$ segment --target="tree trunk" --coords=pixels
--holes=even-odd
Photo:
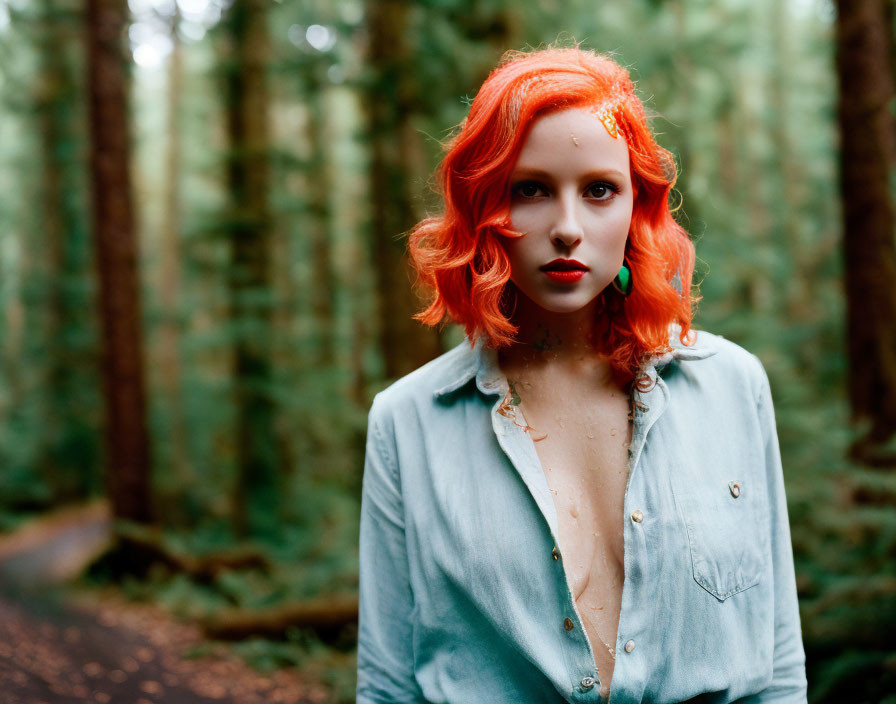
[[[265,72],[269,45],[264,0],[235,0],[225,21],[228,49],[225,59],[227,122],[230,150],[227,172],[233,210],[230,225],[230,263],[229,276],[230,310],[235,332],[234,353],[234,377],[237,423],[238,477],[234,499],[234,525],[238,536],[260,535],[275,530],[278,513],[278,453],[275,430],[275,408],[271,396],[272,376],[271,323],[272,317],[270,269],[271,221],[268,200],[269,172],[268,96]]]
[[[86,22],[90,139],[90,170],[92,185],[92,220],[100,285],[99,290],[106,420],[108,489],[115,517],[146,523],[151,519],[149,485],[150,462],[146,425],[145,390],[137,252],[129,168],[130,146],[126,92],[128,76],[126,70],[127,4],[125,0],[87,0]]]
[[[889,63],[891,79],[896,81],[896,0],[885,0],[884,5],[886,27],[887,51],[889,58]],[[891,149],[890,156],[891,162],[896,162],[896,113],[891,113],[891,127],[892,131],[891,140]]]
[[[84,391],[96,387],[95,373],[89,371],[97,366],[92,343],[95,339],[88,310],[88,296],[81,283],[89,275],[85,252],[88,247],[81,188],[83,166],[76,147],[81,136],[78,106],[83,94],[65,54],[73,48],[71,38],[81,22],[80,8],[69,0],[41,0],[36,7],[36,47],[40,70],[33,84],[34,115],[40,144],[40,208],[35,211],[40,230],[30,237],[27,245],[34,253],[27,258],[35,267],[31,277],[35,302],[29,314],[33,321],[29,335],[36,343],[39,356],[28,355],[29,363],[41,370],[39,401],[43,432],[39,435],[36,464],[49,491],[47,497],[52,504],[85,498],[96,482],[97,432],[84,408],[91,404]]]
[[[698,209],[698,199],[689,197],[689,184],[693,174],[697,173],[696,164],[697,151],[692,144],[695,132],[694,108],[696,92],[693,78],[697,72],[690,54],[686,52],[676,52],[671,54],[674,62],[672,75],[679,79],[671,84],[673,93],[668,96],[667,104],[671,106],[674,102],[682,106],[675,122],[670,121],[668,131],[670,136],[669,141],[677,153],[679,166],[676,188],[679,192],[684,207],[676,214],[677,219],[684,217],[683,227],[690,229],[700,223],[700,213]],[[690,18],[686,3],[678,2],[671,5],[675,24],[674,37],[677,46],[688,46],[691,41],[689,37]]]
[[[786,281],[779,282],[786,306],[787,318],[793,322],[805,324],[813,313],[810,270],[817,250],[806,236],[808,222],[804,215],[807,207],[807,175],[805,166],[797,156],[796,143],[789,127],[793,94],[792,87],[799,79],[795,77],[793,17],[790,0],[779,0],[772,3],[769,25],[774,63],[778,68],[769,77],[770,131],[774,151],[770,169],[776,171],[783,180],[778,193],[785,196],[772,198],[776,237],[784,243],[790,263],[790,274]],[[815,353],[804,344],[800,346],[798,353],[803,363],[808,363]]]
[[[334,361],[334,289],[331,244],[332,238],[331,215],[329,202],[332,186],[327,146],[330,142],[327,128],[326,101],[326,87],[311,80],[307,99],[308,117],[308,139],[311,151],[309,163],[308,179],[310,234],[312,253],[312,309],[315,332],[315,351],[317,366],[332,365]]]
[[[64,457],[60,451],[67,418],[65,394],[61,393],[67,377],[65,346],[63,340],[65,298],[64,291],[64,252],[69,221],[65,216],[64,172],[65,166],[60,156],[65,153],[63,142],[64,123],[61,119],[60,102],[74,91],[60,52],[61,36],[51,3],[44,1],[41,5],[41,30],[39,44],[40,74],[36,86],[35,104],[41,151],[41,202],[40,221],[43,232],[39,246],[42,250],[40,257],[46,299],[43,308],[43,341],[46,346],[46,362],[44,372],[42,416],[46,423],[45,432],[41,435],[38,464],[45,483],[50,490],[50,503],[73,498],[79,493],[71,483],[73,478],[57,464]]]
[[[413,56],[409,44],[409,14],[413,6],[403,0],[368,0],[367,7],[369,46],[368,60],[372,78],[367,85],[365,98],[371,152],[370,175],[372,211],[372,244],[379,296],[379,337],[387,378],[402,376],[438,355],[441,350],[438,332],[423,327],[411,318],[420,308],[418,300],[411,290],[412,273],[405,252],[404,234],[414,225],[416,218],[411,202],[406,164],[413,161],[413,144],[420,139],[413,130],[411,119],[415,109]]]
[[[892,132],[890,105],[893,94],[893,81],[883,0],[837,0],[836,63],[839,82],[839,117],[841,148],[841,190],[843,203],[845,282],[847,303],[848,371],[849,395],[854,419],[869,426],[869,434],[854,446],[853,453],[860,460],[874,462],[876,450],[896,432],[896,287],[896,251],[893,210],[889,189],[889,172]]]
[[[170,432],[168,440],[171,448],[171,461],[182,490],[188,490],[196,480],[188,458],[185,417],[182,393],[180,298],[182,273],[180,264],[182,256],[180,231],[182,222],[181,171],[181,110],[183,86],[183,50],[178,34],[180,15],[176,3],[170,26],[172,46],[168,69],[166,130],[167,134],[164,189],[165,207],[160,246],[160,301],[164,315],[159,343],[158,355]]]

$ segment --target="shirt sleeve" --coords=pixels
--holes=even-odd
[[[768,376],[757,358],[760,381],[758,411],[763,440],[770,508],[770,544],[772,559],[775,626],[772,681],[766,689],[745,700],[751,704],[794,704],[807,702],[807,682],[805,672],[805,657],[802,639],[788,513],[774,411]]]
[[[414,675],[414,665],[412,624],[413,596],[410,584],[405,532],[403,502],[396,458],[394,435],[391,424],[385,417],[380,404],[376,398],[368,418],[368,429],[362,485],[359,554],[359,622],[357,664],[357,704],[424,702]]]

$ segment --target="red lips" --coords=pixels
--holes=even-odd
[[[589,268],[577,260],[571,259],[556,259],[540,268],[551,280],[557,283],[567,284],[571,284],[580,280],[589,269]]]
[[[589,268],[577,260],[571,259],[561,259],[559,258],[539,268],[543,271],[574,271],[579,270],[584,272],[589,270]]]

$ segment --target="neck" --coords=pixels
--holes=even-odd
[[[519,329],[514,344],[500,351],[499,364],[510,380],[520,380],[535,375],[570,372],[607,386],[620,386],[608,361],[595,350],[591,342],[591,334],[596,313],[594,304],[573,313],[554,313],[540,308],[524,296],[520,295],[514,317]]]
[[[524,355],[526,351],[549,357],[555,360],[580,360],[584,357],[596,356],[591,341],[595,309],[593,304],[572,313],[556,313],[544,310],[523,295],[519,295],[517,308],[514,317],[519,329],[516,338],[517,346]]]

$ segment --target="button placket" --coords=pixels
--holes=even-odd
[[[593,688],[596,683],[595,678],[591,676],[586,676],[581,680],[580,684],[583,690],[587,691]]]

